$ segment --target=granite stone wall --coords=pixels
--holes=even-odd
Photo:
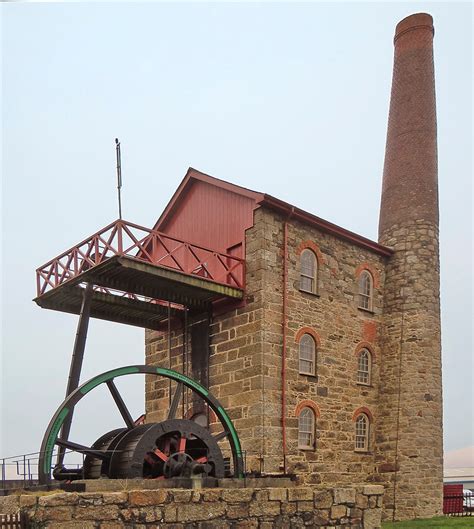
[[[301,482],[335,485],[348,484],[371,479],[374,469],[375,429],[379,417],[378,406],[379,373],[381,361],[380,338],[380,325],[383,306],[384,258],[378,254],[341,240],[302,223],[289,220],[288,225],[288,275],[286,287],[288,312],[286,346],[286,420],[287,442],[286,471],[297,475]],[[264,332],[265,366],[271,366],[264,382],[266,409],[266,469],[280,472],[283,468],[281,405],[282,376],[281,371],[282,345],[283,262],[282,254],[285,219],[273,212],[267,211],[264,218],[267,237],[266,247],[268,263],[265,279]],[[318,260],[317,288],[314,294],[300,290],[300,255],[303,248],[311,248]],[[298,415],[303,405],[312,408],[316,417],[315,445],[310,449],[302,450],[298,448]],[[311,334],[316,340],[316,370],[314,376],[301,374],[299,370],[299,341],[303,333]],[[374,279],[373,305],[370,311],[358,308],[358,276],[363,269],[369,270]],[[368,451],[355,452],[355,413],[363,409],[371,419]],[[357,353],[363,347],[368,347],[372,354],[372,372],[369,386],[357,383]]]
[[[381,353],[379,344],[384,280],[384,258],[376,253],[341,240],[298,222],[290,221],[288,228],[288,276],[286,286],[288,300],[286,378],[286,410],[287,454],[284,458],[282,439],[282,368],[283,242],[284,218],[269,209],[261,208],[256,210],[254,227],[246,232],[246,287],[247,297],[245,306],[214,316],[211,326],[208,387],[229,413],[241,440],[246,456],[247,470],[267,474],[284,472],[296,475],[301,483],[323,483],[330,486],[367,481],[374,471],[375,427],[379,417],[377,405]],[[178,326],[171,334],[171,365],[168,350],[168,333],[147,332],[146,363],[183,370],[183,341],[182,328]],[[147,421],[164,420],[169,400],[168,381],[151,381],[146,385]],[[300,375],[298,364],[298,341],[302,332],[308,332],[317,337],[317,363],[315,376]],[[317,291],[313,295],[300,290],[300,254],[303,247],[311,247],[318,259]],[[298,411],[304,403],[312,406],[316,413],[315,444],[310,450],[298,450]],[[366,452],[355,452],[355,412],[362,409],[371,417],[369,446]],[[373,308],[369,311],[358,308],[358,276],[363,269],[369,270],[374,278]],[[357,353],[363,345],[372,351],[372,379],[369,385],[357,384]],[[188,418],[192,415],[189,399],[182,413]],[[192,369],[188,362],[183,371],[192,375]]]
[[[376,529],[381,527],[383,486],[358,486],[349,488],[318,490],[309,487],[256,489],[250,488],[186,490],[182,489],[137,490],[109,493],[62,493],[43,496],[25,495],[0,498],[0,513],[14,513],[21,509],[27,516],[31,527],[46,529],[118,529],[122,528],[139,529],[153,528],[174,529],[261,529],[299,527],[327,528]]]
[[[427,517],[442,514],[442,482],[443,460],[442,431],[442,395],[440,329],[438,237],[437,228],[430,223],[418,221],[395,226],[393,230],[384,232],[386,239],[396,250],[387,268],[383,344],[384,357],[380,398],[381,419],[377,426],[376,462],[380,481],[386,484],[386,515],[393,512],[396,519]]]

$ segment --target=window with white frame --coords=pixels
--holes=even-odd
[[[372,357],[370,352],[366,347],[359,352],[358,358],[358,362],[357,381],[359,384],[370,385],[371,383]]]
[[[310,407],[306,407],[301,410],[298,419],[298,448],[303,449],[311,449],[315,447],[314,438],[315,440],[315,416],[313,411]]]
[[[300,259],[300,290],[312,293],[316,293],[317,289],[317,259],[315,254],[310,249],[306,249],[302,251]]]
[[[314,338],[309,334],[303,334],[299,342],[299,371],[301,374],[314,375],[316,374],[316,344]]]
[[[364,270],[359,277],[359,299],[358,304],[359,308],[362,308],[368,310],[372,310],[373,284],[373,280],[372,276],[368,271]]]
[[[357,418],[355,422],[355,451],[368,451],[369,447],[369,420],[366,414],[361,413]]]

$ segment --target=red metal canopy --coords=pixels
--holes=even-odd
[[[222,299],[243,300],[245,263],[243,259],[184,241],[159,232],[121,220],[117,220],[37,269],[37,294],[36,303],[42,307],[79,314],[83,289],[86,283],[93,283],[94,289],[90,316],[150,328],[159,328],[160,321],[167,318],[170,310],[174,314],[185,306],[190,308],[203,309],[213,302]]]

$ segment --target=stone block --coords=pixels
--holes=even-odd
[[[161,521],[163,516],[162,511],[160,508],[149,506],[145,507],[139,508],[139,515],[138,517],[140,521],[148,522],[152,522]]]
[[[72,520],[73,508],[69,506],[58,506],[54,507],[38,507],[31,518],[32,520],[40,522],[55,521],[59,522]]]
[[[224,502],[228,503],[245,502],[249,502],[253,499],[254,489],[250,488],[241,489],[240,487],[235,489],[224,489],[222,492],[222,498]]]
[[[220,489],[204,489],[201,494],[202,496],[203,501],[208,502],[216,502],[220,500],[222,496],[222,490]]]
[[[276,529],[286,529],[290,526],[291,522],[290,521],[290,517],[284,514],[281,515],[276,517],[275,517],[273,521],[273,527]]]
[[[237,503],[235,504],[228,504],[226,508],[226,516],[230,519],[247,518],[249,514],[249,503]]]
[[[312,501],[314,492],[312,488],[307,487],[303,488],[302,486],[297,488],[291,489],[288,490],[288,501]]]
[[[193,491],[191,490],[174,490],[170,492],[170,501],[173,502],[173,501],[177,503],[187,503],[191,501],[192,499]]]
[[[98,492],[87,492],[79,494],[78,495],[78,504],[81,505],[101,505],[103,502],[103,494]]]
[[[383,495],[384,493],[384,487],[380,485],[367,485],[363,487],[363,494],[368,496],[371,495]]]
[[[257,490],[254,495],[254,497],[255,501],[260,502],[268,502],[269,498],[269,494],[268,490]]]
[[[123,519],[126,522],[134,522],[134,521],[139,519],[140,511],[138,508],[133,509],[129,508],[125,508],[127,509],[121,509],[120,512],[119,518]]]
[[[197,522],[199,523],[197,525],[198,529],[227,529],[229,528],[229,524],[225,521],[221,520],[212,520],[211,521],[201,522]]]
[[[19,511],[20,507],[20,496],[14,495],[9,495],[7,496],[0,497],[0,512],[3,514],[15,514]]]
[[[178,521],[177,516],[177,510],[176,506],[172,505],[166,505],[163,510],[164,516],[164,521],[167,522],[174,522]]]
[[[299,512],[299,513],[312,511],[314,510],[314,506],[313,501],[298,501],[297,504],[297,512]]]
[[[314,512],[314,522],[315,526],[324,526],[328,525],[330,518],[330,510],[328,509],[316,509]]]
[[[364,509],[368,507],[368,497],[363,495],[364,494],[356,494],[356,507],[361,508],[359,509]]]
[[[128,499],[128,493],[126,492],[112,492],[110,493],[104,493],[103,496],[103,503],[104,505],[113,504],[121,505],[127,503]]]
[[[343,505],[334,505],[331,507],[330,514],[330,518],[334,520],[338,520],[345,517],[347,515],[348,511],[347,507]]]
[[[269,496],[269,500],[272,501],[272,500],[287,501],[288,496],[287,489],[285,488],[272,488],[268,490]]]
[[[38,499],[38,505],[44,507],[52,507],[66,505],[73,505],[78,503],[79,495],[78,493],[62,493],[58,494],[40,496]]]
[[[335,488],[334,491],[334,504],[340,504],[355,505],[356,493],[355,489],[351,488]]]
[[[129,492],[129,502],[130,506],[147,506],[160,505],[167,502],[169,494],[167,490],[163,489],[139,491],[135,490]],[[183,491],[188,492],[190,496],[192,491]]]
[[[254,520],[247,520],[236,522],[235,526],[234,524],[235,529],[257,529],[259,524],[258,520],[252,519]]]
[[[19,504],[20,508],[28,508],[36,506],[37,502],[37,497],[33,495],[21,495],[19,498]]]
[[[74,519],[87,520],[93,520],[97,521],[104,520],[114,520],[118,519],[119,513],[119,507],[116,505],[105,505],[99,506],[96,505],[92,506],[79,506],[75,508],[74,515]]]
[[[224,503],[209,502],[205,503],[192,503],[180,505],[177,511],[177,521],[187,522],[204,521],[220,517],[224,515],[226,510],[226,507]]]
[[[364,529],[381,529],[381,521],[382,513],[381,509],[368,509],[364,511],[363,518],[363,525]]]
[[[120,522],[102,522],[100,525],[100,529],[122,529],[124,528],[124,524]]]
[[[60,522],[56,522],[48,523],[48,529],[95,529],[96,525],[93,521],[62,521]],[[123,524],[118,527],[123,527]]]
[[[320,492],[314,492],[314,504],[316,508],[321,509],[329,509],[333,504],[333,500],[332,493],[329,491],[324,491]]]
[[[290,502],[292,503],[285,501],[281,502],[281,513],[284,515],[292,515],[296,513],[296,502]]]
[[[281,514],[280,502],[276,501],[266,502],[259,502],[254,501],[250,505],[249,513],[251,517],[270,516],[275,516]]]

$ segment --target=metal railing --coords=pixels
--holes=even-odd
[[[20,512],[13,514],[0,514],[0,529],[27,529],[30,525],[27,520],[25,515]]]
[[[3,458],[0,458],[0,490],[17,489],[27,488],[38,485],[38,468],[41,452],[36,452]],[[68,450],[65,454],[74,454],[81,459],[81,463],[66,463],[65,466],[70,470],[84,469],[84,462],[86,455],[75,451]],[[224,449],[223,453],[224,457],[226,470],[232,470],[232,458],[230,452]],[[242,450],[243,468],[244,477],[247,473],[247,451]],[[56,459],[58,449],[56,446],[52,456],[52,460]],[[103,453],[116,453],[122,451],[116,450],[104,450]],[[55,466],[51,466],[52,473]],[[206,459],[209,455],[206,451]],[[84,474],[82,479],[85,479]]]
[[[474,516],[474,494],[470,491],[463,491],[463,493],[452,493],[444,494],[443,501],[443,511],[446,515],[453,516]]]
[[[0,458],[0,489],[19,488],[32,486],[38,484],[38,465],[41,452],[34,452],[25,454],[3,458]],[[82,462],[68,465],[68,467],[74,468],[79,468],[83,466],[84,456],[81,454]],[[54,450],[53,457],[55,457],[57,449]],[[72,453],[76,454],[78,453],[69,451],[66,453]]]
[[[187,242],[153,230],[122,220],[117,220],[37,269],[37,295],[40,296],[76,277],[93,267],[98,265],[115,256],[126,256],[147,263],[168,268],[190,275],[194,275],[213,282],[240,289],[244,289],[245,267],[245,260],[240,258]]]

